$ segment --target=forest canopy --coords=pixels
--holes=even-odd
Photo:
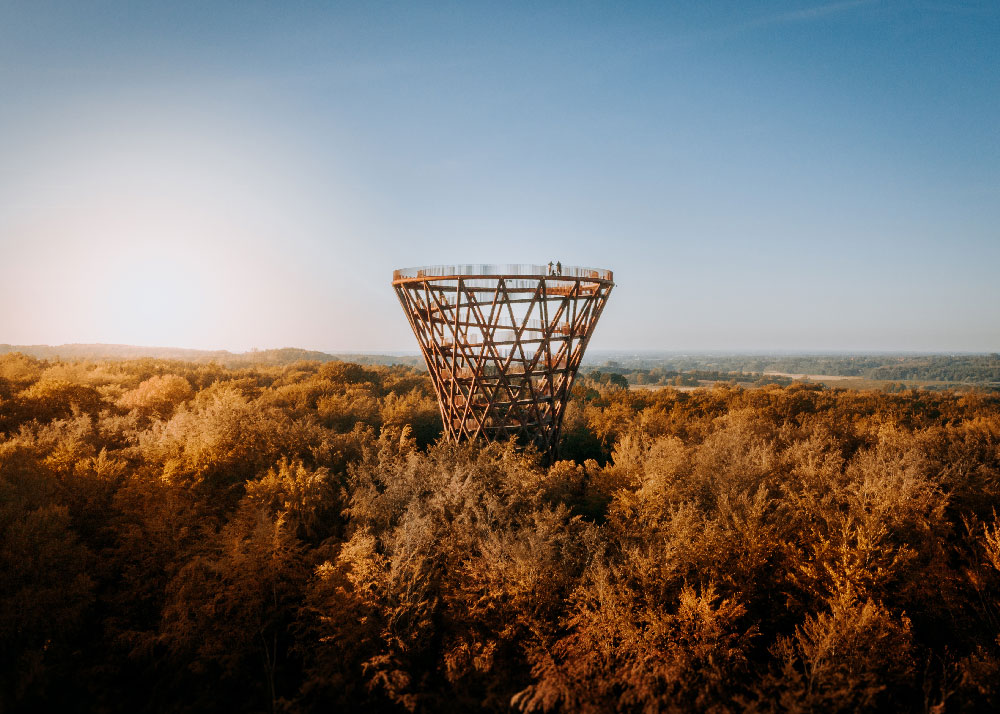
[[[0,711],[82,709],[105,712],[240,711],[751,711],[996,710],[1000,699],[1000,396],[983,392],[845,390],[796,383],[632,391],[622,378],[582,378],[574,389],[563,432],[560,461],[550,465],[513,444],[445,444],[429,377],[410,367],[312,361],[238,367],[176,360],[58,361],[11,353],[0,356]]]

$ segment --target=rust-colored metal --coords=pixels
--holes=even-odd
[[[573,381],[594,328],[614,285],[611,270],[527,265],[456,265],[395,270],[392,283],[413,330],[433,380],[447,437],[452,440],[482,437],[488,440],[507,440],[513,436],[523,443],[534,443],[550,462],[556,458],[560,428]]]

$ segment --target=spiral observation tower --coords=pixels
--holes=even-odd
[[[614,285],[611,270],[560,266],[523,265],[469,265],[428,266],[395,270],[392,283],[402,307],[412,327],[433,380],[447,437],[454,441],[470,438],[504,441],[512,437],[523,443],[534,443],[550,462],[555,458],[561,424],[572,384],[588,342]]]

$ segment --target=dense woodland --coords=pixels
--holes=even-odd
[[[181,361],[56,362],[11,353],[0,357],[0,710],[125,712],[498,711],[988,711],[1000,708],[1000,398],[986,393],[845,391],[806,385],[628,391],[616,380],[583,380],[573,391],[559,461],[550,466],[513,446],[439,443],[440,420],[428,377],[410,368],[312,362],[238,369]]]

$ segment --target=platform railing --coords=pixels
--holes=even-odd
[[[394,271],[393,280],[420,278],[440,278],[470,276],[547,276],[596,279],[609,281],[613,280],[612,270],[574,266],[562,266],[558,270],[554,265],[550,271],[549,265],[523,264],[454,264],[452,265],[434,265],[403,268]]]

